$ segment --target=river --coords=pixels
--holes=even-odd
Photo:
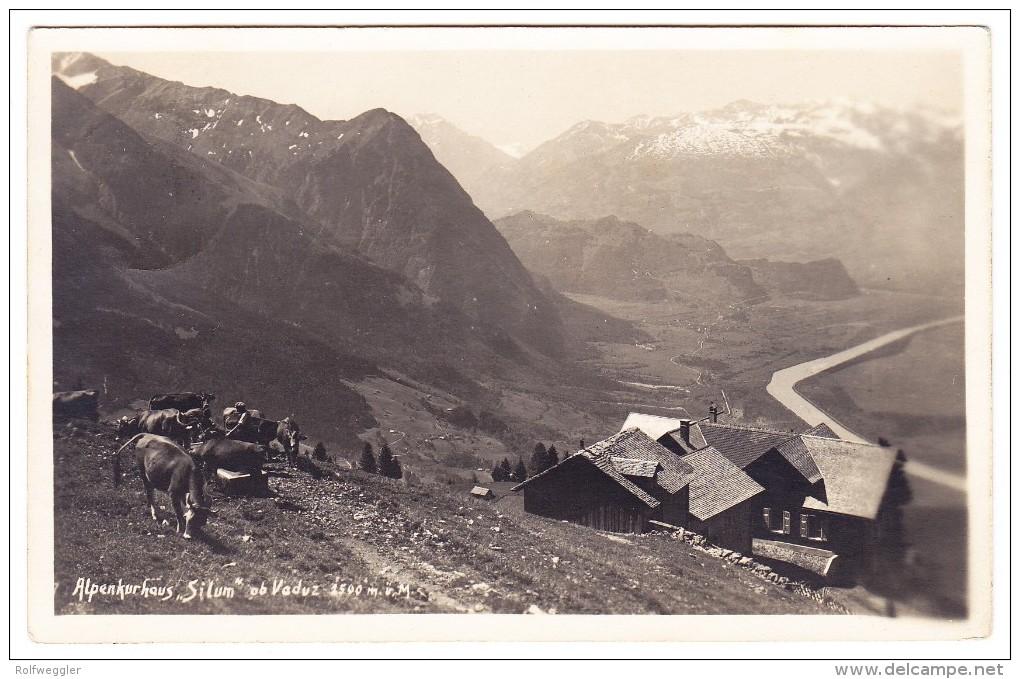
[[[775,372],[767,388],[767,392],[806,423],[812,426],[825,422],[843,439],[861,442],[869,442],[839,422],[831,415],[823,411],[810,401],[798,393],[794,388],[797,383],[807,378],[873,351],[883,346],[921,331],[965,320],[962,315],[894,331],[834,354],[795,365]],[[964,476],[910,459],[903,469],[909,474],[932,482],[954,491],[965,493],[967,484]]]

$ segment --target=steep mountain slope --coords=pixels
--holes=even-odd
[[[962,289],[963,253],[963,142],[958,122],[933,111],[898,111],[864,103],[818,102],[780,108],[742,101],[712,112],[655,118],[641,117],[619,124],[584,121],[505,168],[495,168],[476,182],[475,200],[493,219],[527,209],[566,219],[595,219],[610,213],[662,233],[690,232],[718,241],[734,258],[763,257],[796,262],[839,257],[855,279],[870,285],[959,294]]]
[[[419,114],[411,117],[407,122],[412,126],[442,165],[448,169],[469,194],[473,196],[481,189],[480,184],[489,173],[512,164],[516,159],[482,138],[466,133],[455,125],[435,114]]]
[[[552,286],[560,291],[595,295],[629,301],[660,301],[678,296],[686,299],[735,303],[747,300],[762,300],[770,294],[797,294],[815,299],[838,299],[858,294],[856,286],[837,259],[805,264],[756,260],[735,263],[716,242],[690,234],[659,235],[632,222],[623,222],[615,217],[587,220],[564,221],[526,211],[495,221],[497,226],[520,258],[530,270],[547,278]]]
[[[268,413],[299,412],[324,437],[344,442],[374,423],[364,399],[344,383],[374,371],[373,361],[444,380],[443,366],[461,365],[476,372],[520,369],[532,359],[496,328],[483,327],[451,305],[437,302],[401,276],[311,235],[315,225],[288,215],[289,204],[272,190],[166,143],[145,138],[61,82],[54,79],[52,124],[54,377],[60,385],[103,384],[103,403],[125,405],[142,394],[207,386],[242,397],[261,384]]]
[[[448,172],[437,161],[412,128],[399,117],[382,110],[369,111],[349,121],[321,121],[299,108],[210,88],[197,88],[169,82],[86,55],[58,58],[57,72],[103,109],[123,120],[133,128],[275,189],[294,203],[318,241],[352,248],[415,284],[430,298],[451,305],[481,323],[500,329],[552,355],[563,350],[556,314],[503,239]]]

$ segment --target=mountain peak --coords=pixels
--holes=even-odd
[[[109,63],[87,52],[77,52],[73,53],[54,53],[52,57],[52,69],[54,74],[66,84],[74,89],[78,89],[97,81],[99,71],[104,68],[110,67]]]
[[[415,114],[408,119],[409,124],[416,128],[429,125],[449,124],[448,121],[438,114],[432,113],[426,113],[422,114]]]

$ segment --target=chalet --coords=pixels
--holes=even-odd
[[[523,491],[525,511],[556,519],[563,519],[607,531],[637,533],[644,532],[650,519],[680,526],[687,519],[688,487],[694,472],[694,468],[635,428],[621,432],[569,456],[558,464],[514,487],[512,491]]]
[[[895,459],[893,449],[841,439],[824,423],[799,434],[721,423],[712,418],[701,420],[662,417],[631,413],[623,427],[637,427],[689,463],[701,450],[715,450],[765,490],[748,501],[753,553],[758,556],[790,562],[821,575],[830,575],[838,556],[846,570],[867,563],[882,501]],[[731,515],[728,519],[736,523],[744,519]]]
[[[712,448],[683,458],[667,449],[637,428],[631,428],[590,446],[513,488],[523,492],[525,511],[552,518],[571,521],[606,531],[640,533],[646,531],[652,521],[704,532],[718,544],[742,551],[751,551],[752,499],[765,490],[745,473]]]

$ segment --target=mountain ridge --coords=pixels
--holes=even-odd
[[[559,220],[529,210],[494,221],[529,270],[546,278],[558,291],[601,296],[628,301],[660,301],[676,297],[694,300],[728,301],[733,304],[767,300],[770,295],[796,295],[806,299],[829,300],[842,299],[860,294],[857,287],[837,258],[804,263],[731,259],[718,243],[697,235],[681,233],[662,235],[635,223],[608,216],[593,220]]]
[[[689,232],[720,242],[735,259],[761,258],[800,262],[839,258],[856,281],[869,286],[960,295],[963,277],[963,140],[959,120],[939,110],[890,108],[867,102],[829,100],[779,106],[740,101],[712,111],[664,116],[636,116],[623,123],[581,121],[516,161],[465,181],[477,203],[495,220],[528,209],[560,219],[596,219],[611,213],[660,233]]]
[[[563,350],[557,315],[494,227],[404,120],[381,109],[370,110],[348,121],[321,121],[295,105],[283,105],[214,88],[197,88],[156,78],[127,67],[113,66],[93,56],[63,63],[71,77],[82,79],[82,69],[95,76],[81,82],[78,91],[140,132],[172,144],[284,193],[310,221],[318,222],[318,238],[352,248],[414,282],[429,296],[446,301],[480,322],[502,328],[539,350],[558,356]]]

